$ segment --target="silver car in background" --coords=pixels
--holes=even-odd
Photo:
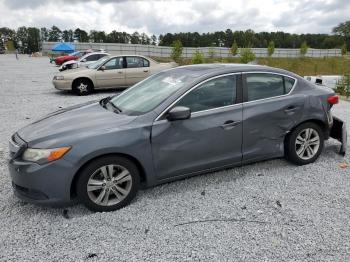
[[[105,52],[91,52],[93,53],[88,53],[77,60],[72,60],[65,62],[59,67],[59,71],[65,71],[63,70],[73,69],[81,67],[85,67],[97,61],[103,57],[111,55]]]

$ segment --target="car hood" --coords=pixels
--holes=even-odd
[[[52,113],[29,125],[23,128],[18,131],[19,136],[28,143],[29,146],[46,147],[51,147],[70,143],[70,141],[74,141],[96,135],[100,135],[107,132],[114,131],[129,123],[137,117],[119,114],[109,111],[101,106],[98,101],[91,102],[66,108]]]
[[[55,58],[58,59],[70,58],[74,56],[65,55],[67,56],[59,56]]]
[[[65,65],[78,63],[78,61],[76,60],[70,60],[65,62],[61,65]]]
[[[66,77],[68,80],[70,77],[73,78],[80,76],[89,76],[92,72],[93,74],[94,69],[90,69],[86,67],[77,67],[72,70],[64,71],[59,74],[60,75]]]

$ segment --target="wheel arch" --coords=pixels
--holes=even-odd
[[[140,179],[141,185],[145,184],[147,183],[146,174],[145,170],[140,161],[136,158],[130,155],[122,153],[106,153],[108,154],[104,154],[96,156],[84,162],[75,173],[70,186],[70,197],[71,199],[75,198],[77,194],[76,189],[76,184],[79,176],[81,172],[88,164],[97,159],[106,157],[110,156],[123,157],[133,162],[137,167],[140,174]]]
[[[308,119],[303,121],[299,123],[289,130],[289,131],[286,135],[284,139],[284,144],[286,144],[286,142],[290,134],[298,127],[303,124],[308,123],[313,123],[321,127],[322,131],[323,131],[325,140],[328,139],[329,135],[329,131],[328,133],[329,128],[327,124],[323,121],[322,120],[313,118],[314,119]]]

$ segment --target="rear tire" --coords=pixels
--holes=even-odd
[[[81,96],[91,94],[93,90],[93,85],[91,81],[87,79],[81,78],[82,79],[77,79],[73,82],[72,89],[74,93]]]
[[[88,164],[81,172],[77,180],[76,189],[79,200],[89,209],[96,212],[107,212],[119,209],[129,204],[136,195],[138,191],[140,182],[140,177],[138,168],[133,162],[126,158],[114,156],[109,156],[97,159]]]
[[[313,162],[318,158],[322,151],[324,146],[324,133],[321,127],[316,124],[311,122],[307,122],[300,125],[295,128],[287,137],[285,143],[285,155],[286,159],[293,163],[297,165],[305,165]]]

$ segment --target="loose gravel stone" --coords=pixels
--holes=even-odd
[[[306,166],[295,166],[282,159],[267,161],[199,176],[163,185],[142,191],[130,205],[118,211],[107,213],[91,213],[80,205],[62,208],[53,208],[26,204],[13,196],[7,167],[8,141],[15,131],[44,115],[61,108],[91,100],[99,99],[118,92],[116,90],[99,92],[87,97],[79,97],[72,94],[55,90],[50,82],[58,69],[49,63],[49,58],[30,58],[22,55],[18,61],[14,55],[0,55],[0,203],[0,261],[253,261],[349,261],[350,255],[350,190],[350,168],[339,163],[349,163],[349,155],[343,157],[337,154],[338,143],[332,139],[326,142],[324,151],[317,162]],[[350,123],[350,103],[342,102],[334,107],[334,114]]]

